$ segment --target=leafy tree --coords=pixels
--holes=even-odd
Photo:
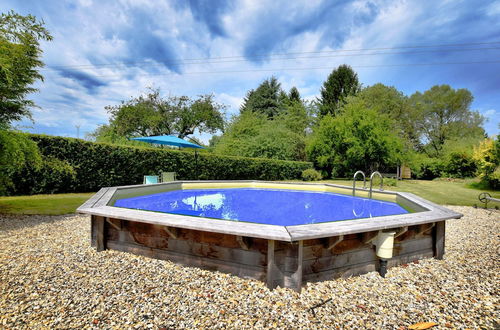
[[[224,106],[215,102],[212,95],[204,95],[193,100],[187,96],[162,98],[158,89],[152,89],[146,94],[122,103],[117,106],[111,106],[105,107],[111,115],[109,127],[103,126],[91,135],[98,140],[107,136],[112,138],[121,137],[163,135],[176,135],[181,138],[192,135],[195,131],[213,133],[224,128]]]
[[[321,96],[318,100],[320,104],[320,115],[323,116],[330,114],[334,116],[338,114],[339,110],[344,104],[348,96],[357,94],[361,87],[357,75],[349,65],[340,65],[339,67],[331,72],[321,89]]]
[[[471,92],[466,89],[459,89],[455,90],[448,85],[436,85],[423,93],[417,92],[410,97],[411,106],[420,114],[416,124],[422,135],[420,139],[427,144],[424,150],[430,157],[437,157],[441,155],[443,146],[447,140],[474,137],[478,139],[483,138],[485,133],[482,127],[484,119],[478,112],[470,109],[473,98]]]
[[[30,86],[38,80],[43,80],[43,76],[37,70],[45,65],[41,62],[42,51],[40,45],[40,41],[45,40],[52,40],[52,36],[44,27],[44,21],[39,21],[32,15],[23,16],[11,11],[9,13],[0,15],[0,123],[4,123],[8,124],[13,121],[19,120],[23,117],[31,117],[30,107],[35,105],[33,101],[27,99],[27,95],[38,90]]]
[[[380,83],[364,88],[358,93],[356,97],[363,101],[364,104],[367,108],[375,110],[380,113],[388,115],[393,121],[395,125],[395,129],[401,137],[405,139],[414,150],[418,150],[422,149],[421,132],[417,124],[421,117],[421,113],[409,104],[408,97],[394,87],[387,86]]]
[[[216,153],[228,155],[267,158],[289,160],[305,160],[305,134],[304,132],[307,121],[303,115],[307,116],[302,106],[302,110],[297,104],[293,107],[290,107],[273,120],[268,119],[265,114],[249,111],[243,112],[238,116],[234,117],[224,134],[210,142],[215,143],[214,149]]]
[[[271,119],[277,116],[282,108],[283,102],[287,100],[288,97],[285,92],[281,89],[281,85],[275,77],[270,78],[265,80],[254,90],[249,91],[244,99],[240,112],[250,111],[264,114]]]
[[[394,124],[388,115],[378,113],[376,110],[366,108],[359,102],[346,104],[343,111],[335,117],[329,114],[323,117],[308,143],[306,149],[309,160],[313,161],[316,168],[321,169],[326,176],[330,174],[334,177],[343,177],[350,176],[357,170],[363,170],[369,172],[385,167],[399,165],[403,158],[403,142],[393,131]]]

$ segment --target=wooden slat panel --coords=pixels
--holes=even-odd
[[[126,229],[130,229],[130,224],[124,226],[124,230],[119,232],[113,228],[108,228],[108,241],[127,244],[136,244],[151,248],[161,249],[167,251],[176,252],[199,257],[203,257],[225,261],[236,262],[243,264],[263,267],[266,263],[266,258],[265,254],[256,249],[245,250],[240,247],[226,247],[210,243],[205,243],[197,241],[171,238],[168,234],[160,235],[153,235],[160,233],[159,229],[152,233],[146,230],[142,232],[131,232]]]
[[[216,259],[212,259],[190,255],[186,255],[181,253],[159,249],[148,248],[143,246],[125,243],[109,242],[108,246],[111,249],[145,256],[158,259],[167,260],[187,266],[191,266],[233,274],[245,278],[253,278],[264,282],[266,274],[263,268],[241,264],[234,262],[221,261]]]
[[[303,279],[304,282],[311,282],[329,280],[342,277],[345,278],[357,275],[359,275],[378,270],[378,261],[363,263],[329,270],[318,273],[314,273],[304,274]],[[392,267],[411,262],[417,260],[432,257],[432,250],[424,250],[417,253],[395,257],[388,262],[388,266]]]
[[[143,211],[139,210],[132,210],[108,206],[100,206],[92,209],[86,213],[97,215],[110,217],[118,219],[142,222],[167,226],[204,231],[259,238],[287,241],[291,241],[290,236],[285,227],[281,226],[270,225],[242,222],[196,217],[189,217],[181,215]]]

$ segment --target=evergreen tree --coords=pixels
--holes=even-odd
[[[280,84],[275,77],[271,77],[260,84],[257,89],[248,91],[243,104],[240,110],[241,112],[250,111],[264,114],[271,119],[275,117],[279,114],[283,101],[283,94],[286,95],[282,90]]]
[[[327,114],[331,114],[334,116],[338,113],[339,109],[344,105],[348,96],[357,94],[360,89],[360,86],[357,75],[349,65],[341,65],[330,74],[324,83],[321,89],[321,96],[319,100],[320,106],[320,115],[323,116]]]
[[[292,102],[301,102],[301,97],[299,92],[297,88],[295,86],[291,88],[289,92],[288,97]]]

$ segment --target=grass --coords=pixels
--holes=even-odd
[[[0,197],[0,213],[19,214],[27,214],[31,215],[35,214],[44,215],[58,215],[74,213],[78,207],[91,197],[95,193],[73,193],[69,194],[58,194],[44,195],[22,196]]]
[[[385,186],[385,189],[390,190],[406,192],[410,192],[436,203],[444,205],[459,205],[472,206],[475,204],[482,206],[478,199],[479,192],[488,191],[492,197],[500,198],[500,191],[482,190],[476,189],[477,185],[473,180],[456,180],[452,181],[438,180],[429,181],[419,180],[405,180],[396,182],[397,186]],[[95,193],[73,193],[71,194],[61,194],[5,197],[0,197],[0,213],[21,214],[58,215],[71,213],[75,212],[77,207],[83,203]],[[320,182],[334,183],[348,186],[352,186],[352,180],[326,180]],[[491,202],[490,206],[500,205],[500,203]],[[358,181],[357,186],[363,184]]]
[[[447,205],[457,205],[472,206],[475,204],[479,206],[484,206],[478,199],[479,192],[489,192],[492,197],[496,198],[500,198],[500,191],[487,190],[474,188],[474,181],[470,180],[455,180],[451,181],[443,180],[405,180],[396,182],[397,186],[384,186],[384,189],[389,190],[413,193],[421,197],[438,204]],[[333,183],[343,185],[352,186],[352,180],[325,180],[324,182]],[[499,205],[499,203],[490,202],[489,207]],[[357,181],[357,187],[362,186],[362,181]],[[374,184],[375,189],[379,187],[379,184]]]

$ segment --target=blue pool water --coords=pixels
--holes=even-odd
[[[388,202],[333,193],[290,190],[243,188],[234,188],[232,189],[205,189],[179,190],[117,200],[114,205],[118,207],[203,217],[283,226],[309,224],[388,215],[404,214],[408,212],[396,203]]]

